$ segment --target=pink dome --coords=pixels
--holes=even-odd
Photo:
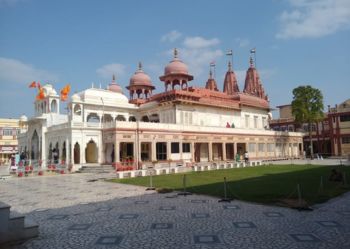
[[[188,69],[187,65],[177,58],[173,58],[175,59],[169,63],[165,68],[164,71],[164,75],[173,74],[188,74]]]
[[[122,93],[122,89],[119,85],[115,84],[109,84],[108,90],[112,91],[113,92]]]
[[[130,86],[133,85],[152,86],[151,78],[145,73],[141,70],[137,70],[134,75],[130,78]]]
[[[122,89],[115,81],[115,75],[113,75],[112,82],[109,84],[108,89],[109,90],[113,92],[122,93]]]
[[[129,87],[130,86],[149,86],[153,87],[151,80],[151,78],[142,70],[142,66],[140,62],[139,64],[139,68],[135,73],[130,79]]]

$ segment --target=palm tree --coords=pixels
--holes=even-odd
[[[304,123],[308,124],[309,137],[310,143],[310,150],[311,158],[313,158],[312,130],[312,124],[316,122],[316,124],[324,118],[324,114],[323,111],[324,107],[323,102],[323,96],[320,90],[307,85],[308,86],[300,86],[294,89],[293,90],[292,113],[294,117],[296,122],[300,124]]]

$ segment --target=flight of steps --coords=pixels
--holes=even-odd
[[[39,232],[38,225],[34,223],[30,220],[24,216],[16,212],[10,210],[11,207],[5,203],[0,202],[0,248],[5,248],[10,245],[20,243],[28,239],[38,236]]]
[[[78,172],[81,173],[90,173],[94,174],[107,173],[113,173],[115,172],[115,168],[111,165],[104,165],[94,164],[92,165],[84,165],[80,168]]]

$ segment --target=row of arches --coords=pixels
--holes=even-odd
[[[90,113],[87,117],[87,118],[86,122],[95,123],[105,122],[122,121],[127,121],[125,116],[121,115],[118,115],[114,120],[113,117],[109,114],[105,114],[102,118],[102,120],[100,120],[100,116],[97,115],[97,113]],[[153,122],[158,123],[160,122],[159,115],[157,114],[154,114],[150,115],[145,115],[141,117],[140,121],[143,122]],[[136,122],[137,120],[135,116],[129,116],[128,121],[131,122]]]
[[[39,113],[45,113],[50,112],[57,113],[58,111],[58,103],[56,99],[54,99],[51,101],[50,108],[49,110],[47,104],[46,100],[39,102],[35,105],[36,112]]]
[[[188,84],[186,80],[183,80],[175,79],[171,81],[169,80],[165,82],[165,91],[172,90],[183,90],[187,88],[188,86]],[[171,89],[168,89],[170,85],[171,85]]]

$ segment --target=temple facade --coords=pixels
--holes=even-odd
[[[151,79],[143,70],[140,62],[127,87],[129,98],[124,95],[114,76],[107,89],[90,88],[72,95],[68,103],[68,114],[60,114],[60,97],[50,83],[44,86],[45,99],[35,101],[35,115],[26,121],[27,130],[19,134],[19,151],[27,153],[32,161],[40,160],[45,163],[53,160],[53,151],[57,153],[60,161],[72,165],[75,170],[82,165],[95,164],[107,164],[123,162],[131,162],[136,169],[148,164],[154,164],[162,162],[202,162],[235,160],[237,154],[241,155],[247,150],[251,159],[267,159],[297,157],[303,152],[302,133],[283,131],[274,131],[269,128],[270,110],[269,102],[258,73],[252,60],[246,74],[244,89],[240,91],[234,71],[230,62],[223,84],[222,92],[211,73],[204,87],[192,87],[191,82],[194,78],[189,72],[187,65],[181,61],[175,48],[173,58],[164,70],[164,74],[159,77],[165,88],[161,93],[154,93],[155,87]]]

